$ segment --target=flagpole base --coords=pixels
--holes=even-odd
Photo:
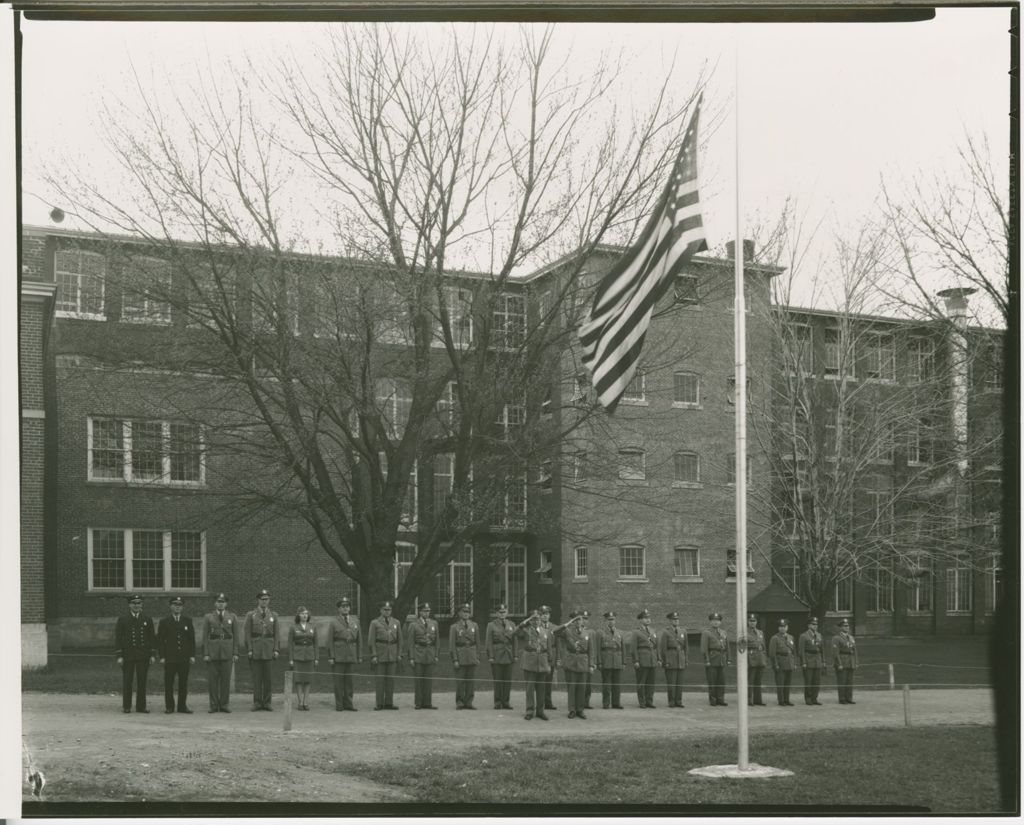
[[[794,775],[793,771],[750,763],[745,770],[735,764],[729,765],[719,765],[696,768],[689,770],[688,774],[710,778],[738,778],[743,779],[747,778],[762,779],[790,776]]]

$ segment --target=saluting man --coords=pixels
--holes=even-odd
[[[264,588],[257,595],[257,607],[247,613],[245,621],[245,644],[253,680],[253,711],[272,710],[271,664],[279,655],[279,646],[278,633],[279,619],[277,614],[269,609],[270,593]]]
[[[474,684],[475,670],[480,661],[479,656],[480,634],[478,625],[469,618],[472,609],[467,602],[457,607],[457,619],[450,628],[449,647],[453,662],[456,681],[456,709],[464,709],[475,710],[473,703],[475,692]]]
[[[687,663],[686,636],[680,633],[678,612],[674,611],[665,616],[669,621],[669,625],[660,632],[658,639],[658,656],[662,663],[665,673],[668,707],[683,708],[682,695],[683,674]]]
[[[628,649],[629,657],[633,664],[636,677],[636,685],[639,708],[654,708],[654,688],[656,668],[659,663],[657,656],[657,638],[650,626],[652,617],[647,609],[642,609],[637,617],[641,625],[633,632]]]
[[[160,660],[164,665],[165,697],[165,713],[170,714],[175,712],[189,714],[193,712],[187,705],[189,666],[195,662],[195,632],[191,618],[182,614],[184,602],[180,595],[170,599],[171,615],[162,619],[157,630],[157,646]],[[177,678],[178,693],[176,707],[175,703],[174,686],[175,678]]]
[[[392,605],[390,601],[384,601],[379,605],[380,615],[369,623],[367,635],[367,645],[375,678],[375,710],[397,710],[394,700],[394,684],[396,671],[403,657],[401,628],[398,620],[392,618]]]
[[[526,707],[525,720],[531,720],[534,716],[547,722],[548,718],[544,712],[544,698],[545,674],[550,672],[551,650],[554,640],[549,631],[542,627],[540,613],[535,609],[528,618],[517,627],[516,634],[521,643],[522,655],[522,663],[526,692]]]
[[[555,628],[553,632],[560,649],[559,658],[563,666],[567,689],[567,696],[569,709],[568,718],[587,719],[584,711],[585,701],[585,675],[593,671],[593,666],[591,640],[584,635],[582,626],[583,610],[577,609],[570,614],[570,621]]]
[[[417,616],[406,628],[407,654],[408,661],[412,663],[414,675],[414,709],[437,709],[432,703],[432,673],[438,660],[439,648],[439,630],[437,622],[430,617],[431,608],[428,602],[423,602],[418,605]]]
[[[130,713],[132,708],[132,693],[134,680],[136,699],[136,711],[140,713],[149,713],[146,704],[147,678],[149,665],[155,663],[155,633],[152,619],[142,612],[142,597],[136,594],[128,596],[129,614],[118,617],[115,627],[115,647],[116,663],[122,667],[122,701],[124,713]]]
[[[854,672],[858,665],[855,639],[850,632],[848,619],[844,618],[838,624],[837,633],[832,640],[833,664],[835,668],[839,698],[839,704],[856,704],[853,700],[853,684]]]
[[[766,645],[763,632],[757,627],[757,615],[752,613],[748,617],[747,641],[748,685],[748,705],[766,706],[762,693],[762,685],[763,673],[767,663]]]
[[[337,614],[329,623],[326,638],[328,649],[328,661],[332,669],[335,704],[335,711],[357,711],[353,703],[353,694],[354,684],[353,673],[355,665],[361,663],[361,632],[357,618],[350,616],[351,604],[349,597],[342,597],[336,602]]]
[[[795,666],[796,650],[793,638],[788,632],[788,623],[786,619],[780,619],[777,632],[770,640],[768,654],[773,670],[776,685],[778,705],[783,706],[794,706],[790,701],[790,689],[793,670]]]
[[[709,695],[709,702],[711,706],[727,706],[725,699],[726,668],[729,664],[729,651],[727,633],[721,628],[722,616],[719,612],[712,612],[708,617],[711,627],[704,630],[701,637],[701,651],[704,662]]]
[[[597,652],[596,663],[601,672],[602,684],[602,708],[622,709],[621,700],[621,677],[624,666],[624,658],[625,642],[623,633],[615,627],[616,618],[614,612],[610,611],[604,613],[605,627],[595,632],[595,648]]]
[[[818,700],[822,673],[825,667],[824,648],[823,639],[818,630],[818,618],[811,616],[808,621],[808,628],[800,636],[798,642],[798,656],[802,669],[804,684],[804,697],[806,705],[819,705],[823,704]]]
[[[230,695],[230,678],[233,665],[238,659],[240,644],[240,631],[237,615],[227,610],[228,599],[224,593],[218,593],[215,599],[214,610],[204,616],[202,631],[202,653],[204,661],[208,664],[209,699],[210,707],[208,713],[222,712],[230,713],[229,703]]]
[[[582,611],[582,621],[580,626],[583,634],[590,644],[591,648],[590,654],[593,665],[591,669],[586,675],[584,681],[584,709],[591,709],[591,705],[593,673],[597,665],[597,653],[595,632],[589,627],[590,613],[585,607]]]
[[[544,699],[543,706],[545,710],[558,710],[553,704],[553,695],[552,690],[555,670],[558,664],[557,659],[557,643],[552,639],[549,661],[550,669],[544,673]],[[549,635],[553,633],[554,625],[550,622],[551,606],[542,605],[539,609],[540,617],[540,625]]]
[[[500,604],[496,611],[496,617],[488,625],[485,632],[485,652],[492,671],[494,709],[511,709],[510,700],[512,668],[516,658],[516,642],[515,638],[516,626],[506,618],[508,613],[506,605]]]

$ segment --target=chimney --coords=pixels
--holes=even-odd
[[[750,262],[753,260],[755,251],[755,242],[751,239],[744,239],[743,244],[743,254],[744,262]],[[726,242],[727,258],[731,259],[735,259],[735,241],[731,240]]]
[[[968,419],[967,413],[969,386],[969,364],[966,334],[968,299],[977,290],[973,288],[949,288],[938,292],[938,296],[943,299],[947,316],[952,323],[953,329],[949,339],[952,392],[952,422],[957,451],[957,464],[961,479],[966,474],[968,461],[967,457]]]

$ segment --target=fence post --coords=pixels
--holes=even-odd
[[[286,732],[291,730],[292,726],[292,715],[293,703],[292,699],[293,687],[293,677],[294,675],[292,670],[286,670],[284,674],[284,723],[283,730]]]
[[[905,723],[905,727],[911,727],[910,693],[910,686],[906,684],[902,685]]]
[[[889,680],[890,690],[895,689],[894,670],[894,666],[891,662],[888,666],[889,672]]]

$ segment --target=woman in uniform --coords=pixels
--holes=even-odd
[[[297,610],[294,621],[288,632],[289,664],[294,673],[295,688],[298,696],[298,710],[309,711],[308,703],[311,678],[317,664],[317,645],[315,628],[310,619],[310,611],[301,605]]]

